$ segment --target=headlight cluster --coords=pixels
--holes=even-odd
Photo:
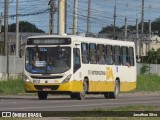
[[[65,83],[69,81],[72,75],[71,74],[67,76],[62,82],[63,83]]]
[[[26,82],[30,82],[30,81],[26,75],[23,75],[23,80]]]

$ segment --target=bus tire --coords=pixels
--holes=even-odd
[[[38,96],[39,100],[46,100],[48,95],[46,92],[38,92]]]
[[[76,98],[76,94],[75,93],[71,93],[70,96],[71,99],[75,99]]]
[[[85,98],[86,93],[88,88],[87,89],[87,84],[85,80],[83,83],[83,85],[82,92],[77,93],[77,100],[84,100]]]
[[[110,98],[115,99],[117,98],[120,90],[120,86],[118,80],[115,81],[114,92],[110,92],[109,95]]]
[[[110,98],[109,93],[110,92],[108,92],[104,93],[105,100],[106,99]]]

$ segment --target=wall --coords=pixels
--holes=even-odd
[[[8,62],[9,60],[8,68],[10,76],[14,76],[13,77],[23,73],[23,68],[24,62],[23,58],[19,58],[14,56],[9,56],[8,59],[9,57]],[[7,56],[0,56],[0,79],[5,79],[7,75]]]

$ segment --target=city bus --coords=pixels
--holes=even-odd
[[[136,67],[135,46],[134,42],[115,40],[100,38],[95,38],[78,36],[68,35],[46,35],[42,36],[32,36],[27,38],[27,42],[25,48],[25,52],[24,73],[23,78],[25,91],[30,93],[37,92],[39,100],[43,100],[47,99],[48,94],[64,94],[69,95],[73,99],[84,100],[87,94],[103,94],[105,99],[109,98],[113,99],[117,98],[119,92],[125,92],[134,90],[136,87]]]

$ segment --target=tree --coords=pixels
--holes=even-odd
[[[157,18],[151,23],[152,29],[152,31],[158,32],[160,37],[160,17],[158,18]],[[103,28],[102,29],[99,33],[113,33],[113,25],[108,25],[110,26],[107,26]],[[149,32],[149,22],[144,22],[144,34],[148,34]],[[128,25],[127,27],[129,31],[137,30],[136,29],[136,25]],[[124,31],[125,27],[125,26],[120,27],[116,26],[116,32],[120,32]],[[138,24],[139,30],[141,30],[142,23],[141,22]]]
[[[152,30],[157,31],[159,31],[160,29],[160,17],[158,18],[156,18],[152,23]]]
[[[153,47],[148,53],[147,60],[146,62],[148,63],[155,64],[156,62],[156,52]]]
[[[99,33],[113,33],[113,27],[115,26],[111,25],[109,26],[107,26],[103,28],[102,29]],[[116,26],[115,29],[116,31],[120,31],[120,28]]]
[[[159,64],[160,62],[160,47],[159,50],[158,48],[156,52],[153,48],[148,52],[148,56],[145,57],[144,62],[146,63],[155,64]]]
[[[44,31],[40,29],[37,28],[36,25],[32,24],[32,23],[25,21],[20,21],[19,24],[19,32],[31,32],[40,33],[44,33]],[[10,24],[8,28],[9,28],[9,32],[16,32],[16,23],[11,23],[13,24]],[[2,31],[4,31],[4,25],[2,28]]]

